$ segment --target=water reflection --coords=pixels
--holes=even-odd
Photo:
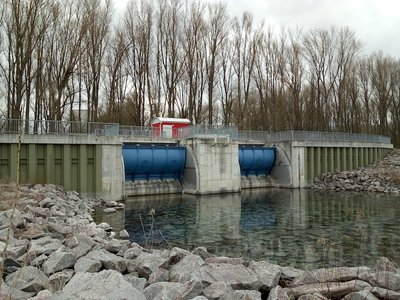
[[[235,257],[241,256],[251,259],[264,259],[283,265],[291,265],[304,268],[317,266],[358,265],[371,265],[378,256],[387,256],[400,263],[400,238],[398,234],[400,227],[400,216],[399,197],[385,195],[342,193],[321,193],[309,190],[266,189],[262,190],[245,191],[240,194],[202,196],[176,195],[134,198],[126,200],[125,219],[125,226],[131,236],[132,240],[143,244],[151,238],[152,242],[162,246],[175,245],[189,249],[204,245],[211,253]],[[115,226],[110,216],[109,223],[115,228],[124,223],[119,220]],[[148,214],[151,209],[155,209],[156,213],[154,221]]]

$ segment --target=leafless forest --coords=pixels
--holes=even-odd
[[[356,33],[347,28],[315,29],[304,31],[288,28],[273,30],[268,25],[268,20],[263,24],[256,22],[250,13],[235,17],[228,15],[225,4],[211,5],[206,2],[177,0],[131,0],[124,15],[115,14],[110,0],[2,0],[0,7],[0,118],[51,120],[78,120],[87,115],[88,121],[118,122],[129,125],[147,125],[154,116],[187,117],[195,124],[235,125],[242,129],[275,131],[288,130],[310,130],[376,133],[390,136],[396,145],[400,146],[400,60],[381,53],[366,54],[363,50],[363,41],[358,40]]]

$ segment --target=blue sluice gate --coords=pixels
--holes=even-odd
[[[239,163],[242,176],[253,176],[268,175],[273,167],[275,159],[275,147],[264,147],[260,145],[239,145]]]
[[[156,144],[125,144],[122,150],[125,172],[125,180],[146,180],[169,179],[176,179],[181,180],[186,160],[186,154],[185,147],[183,146]]]

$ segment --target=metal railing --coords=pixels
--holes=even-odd
[[[292,131],[274,132],[252,131],[239,131],[238,136],[238,140],[253,140],[276,141],[319,141],[342,142],[362,142],[377,143],[390,144],[391,142],[390,137],[380,135],[370,134],[348,133],[329,132],[309,131]]]
[[[342,142],[364,142],[390,144],[392,140],[386,136],[371,134],[342,133],[334,132],[304,131],[284,131],[280,132],[248,131],[240,130],[240,132],[237,127],[231,126],[201,125],[195,125],[184,128],[174,129],[173,132],[168,133],[159,128],[155,128],[147,126],[127,126],[116,123],[87,122],[67,121],[35,120],[0,119],[0,134],[16,134],[20,133],[29,134],[81,135],[118,136],[150,138],[152,139],[171,139],[212,138],[216,136],[222,136],[241,141],[248,140],[265,141],[319,141]]]
[[[66,135],[86,135],[90,134],[97,135],[106,135],[111,136],[119,134],[119,124],[115,123],[86,122],[68,121],[38,120],[27,120],[5,119],[0,119],[0,134],[17,134],[21,133],[28,134],[43,134]]]

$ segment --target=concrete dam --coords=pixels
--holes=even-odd
[[[128,196],[169,193],[186,193],[195,195],[238,192],[248,188],[271,187],[301,188],[312,182],[315,177],[326,172],[352,170],[368,165],[383,157],[393,146],[388,137],[378,135],[297,131],[275,132],[239,131],[236,127],[204,126],[200,125],[185,127],[187,123],[178,123],[183,126],[175,128],[166,122],[171,120],[159,118],[159,127],[139,127],[105,123],[92,123],[49,121],[0,120],[0,180],[7,182],[15,182],[19,173],[20,183],[50,183],[64,186],[65,190],[75,190],[82,194],[110,200],[121,200]],[[19,172],[16,171],[19,157]]]

